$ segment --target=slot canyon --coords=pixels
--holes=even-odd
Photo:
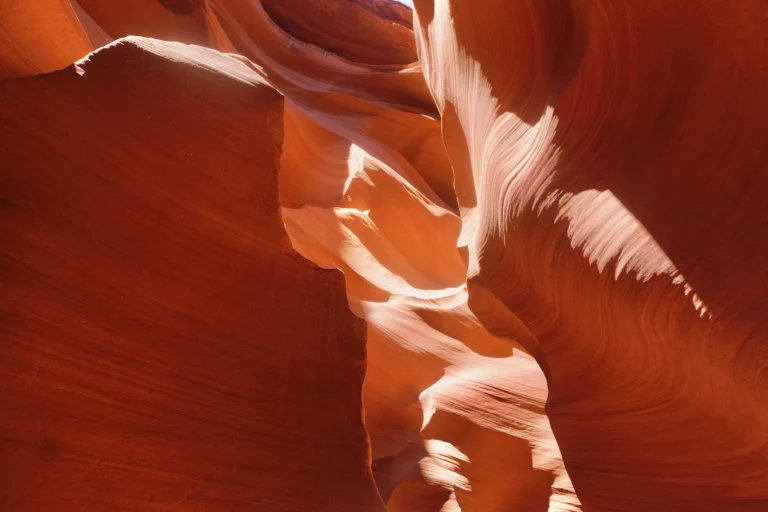
[[[763,0],[414,0],[413,7],[388,0],[0,0],[0,512],[533,512],[768,511],[768,4]]]

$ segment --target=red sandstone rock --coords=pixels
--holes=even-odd
[[[695,4],[684,9],[660,2],[495,2],[432,1],[417,1],[417,31],[422,67],[441,114],[443,134],[454,169],[469,257],[469,277],[489,291],[530,331],[549,382],[548,415],[579,498],[589,510],[764,510],[768,504],[768,458],[765,368],[766,312],[767,212],[763,205],[768,189],[768,153],[762,140],[768,132],[768,99],[764,93],[768,25],[763,2]],[[493,311],[470,307],[482,323],[502,326]]]
[[[187,288],[154,277],[144,292],[176,312],[196,296],[194,319],[223,330],[198,367],[171,361],[174,352],[155,353],[169,373],[227,381],[236,397],[215,406],[222,421],[215,429],[208,413],[192,408],[184,422],[168,410],[178,431],[190,431],[185,449],[195,458],[173,460],[174,476],[201,491],[186,498],[182,509],[253,507],[260,510],[374,510],[382,507],[369,478],[390,512],[623,510],[764,510],[768,505],[766,338],[768,236],[765,72],[768,20],[759,0],[678,7],[657,1],[592,2],[417,0],[413,25],[401,5],[383,0],[272,1],[234,0],[100,1],[71,1],[82,32],[67,14],[68,28],[95,47],[129,34],[177,40],[240,55],[228,57],[194,48],[142,42],[162,70],[187,69],[156,83],[113,56],[125,43],[93,56],[82,82],[103,58],[112,78],[79,91],[71,111],[99,92],[98,115],[66,117],[69,127],[42,138],[58,150],[36,156],[48,173],[70,161],[97,165],[102,180],[126,175],[123,162],[140,153],[147,166],[126,168],[152,191],[168,177],[152,204],[181,200],[190,215],[213,197],[228,209],[241,233],[259,232],[278,208],[294,249],[323,268],[343,270],[349,309],[367,321],[367,355],[353,332],[334,277],[291,260],[299,275],[315,276],[335,291],[317,297],[302,279],[277,274],[279,228],[266,244],[246,250],[247,237],[226,246],[252,267],[250,277],[211,272],[232,222],[221,214],[163,221],[198,234],[196,250],[184,249],[186,237],[165,237],[153,256],[142,256],[166,223],[141,232],[125,221],[96,222],[70,207],[76,197],[37,185],[33,192],[56,199],[48,215],[68,220],[60,234],[50,224],[4,220],[15,250],[38,239],[72,261],[67,283],[80,279],[103,296],[102,281],[115,282],[134,294],[112,302],[114,318],[134,318],[140,304],[132,278],[138,261],[179,260]],[[48,500],[64,491],[96,511],[115,504],[91,499],[115,491],[88,470],[124,466],[126,439],[107,433],[90,450],[114,447],[97,462],[81,459],[80,488],[58,469],[70,463],[63,451],[49,451],[51,471],[11,435],[8,445],[36,476],[52,482]],[[77,44],[54,60],[46,49],[70,36],[25,32],[18,20],[35,10],[0,11],[0,28],[33,65],[19,65],[18,51],[0,53],[11,77],[51,71],[79,58]],[[3,128],[17,140],[12,155],[27,167],[6,176],[31,180],[27,147],[54,113],[37,104],[40,120],[21,123],[23,102]],[[111,256],[111,279],[86,279],[98,250],[73,252],[87,237],[133,247]],[[242,386],[222,361],[250,369],[256,349],[270,355],[272,372]],[[98,309],[83,318],[112,329],[91,338],[100,345],[115,337],[134,347],[131,331]],[[271,185],[250,196],[251,206],[274,205],[253,218],[232,207],[248,178]],[[277,461],[268,477],[265,463],[229,464],[227,456],[250,442]],[[190,147],[208,156],[200,162],[171,158],[168,143],[182,144],[188,130],[201,134]],[[87,408],[38,420],[42,428],[73,417],[68,435],[82,441]],[[176,110],[178,129],[151,132],[153,111],[187,101]],[[143,493],[173,497],[167,476],[146,472],[139,481]],[[29,80],[46,84],[53,104],[64,105],[66,72]],[[136,136],[114,139],[95,122],[130,119]],[[311,315],[331,332],[284,318],[313,296]],[[109,383],[70,372],[71,385],[108,395]],[[201,175],[215,177],[206,189],[183,195],[190,165]],[[167,97],[133,94],[132,108],[105,103],[136,88],[164,90]],[[27,494],[28,479],[8,487],[19,511],[35,509]],[[34,318],[46,327],[49,313],[73,308],[62,291]],[[60,347],[79,331],[72,326],[67,333],[37,335],[37,347]],[[303,384],[278,395],[262,395],[267,376]],[[133,212],[139,193],[107,196],[109,209]],[[14,258],[50,274],[57,264],[25,253]],[[263,157],[273,140],[263,126],[281,126],[282,152]],[[9,400],[10,417],[29,422],[28,402]],[[108,364],[120,373],[132,371],[131,359],[115,355]],[[170,334],[161,316],[145,316],[143,326]],[[66,133],[79,133],[91,143],[76,153]],[[257,332],[264,324],[282,334],[283,344]],[[17,266],[9,273],[25,287],[30,271]],[[269,503],[251,483],[267,477]],[[141,439],[152,453],[169,440]],[[283,122],[265,119],[264,101],[281,105],[268,111]],[[113,428],[110,417],[99,416],[89,424]],[[370,446],[361,433],[360,399]],[[169,465],[168,450],[150,460]],[[35,400],[49,400],[46,389],[36,389]],[[340,329],[348,343],[327,337]],[[191,284],[206,275],[204,291]],[[5,361],[25,361],[14,351]],[[367,374],[360,390],[362,357]],[[150,400],[145,414],[157,414]]]
[[[42,0],[35,2],[24,0],[4,0],[0,7],[0,79],[34,75],[60,69],[83,57],[97,47],[92,44],[80,23],[74,10],[69,3],[58,0]]]
[[[1,83],[2,239],[5,282],[2,304],[3,336],[0,364],[0,454],[2,458],[1,510],[230,510],[246,507],[256,510],[383,510],[370,475],[367,437],[362,422],[361,396],[365,351],[361,322],[348,311],[341,274],[318,269],[292,254],[280,224],[277,197],[277,168],[282,144],[282,98],[240,61],[202,48],[135,38],[119,41],[60,73]]]
[[[357,0],[341,0],[333,2],[308,2],[304,0],[264,0],[262,4],[272,20],[281,28],[302,42],[310,43],[349,60],[369,64],[409,64],[417,60],[410,10],[401,4],[386,2],[376,2]]]

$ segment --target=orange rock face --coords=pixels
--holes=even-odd
[[[340,273],[320,270],[293,254],[281,226],[277,198],[277,168],[281,151],[283,99],[242,62],[207,49],[134,38],[104,48],[77,65],[53,74],[2,83],[3,239],[6,282],[2,304],[4,336],[0,384],[3,390],[0,450],[3,458],[1,510],[228,510],[243,506],[264,510],[383,510],[372,480],[361,403],[365,349],[362,323],[349,312]]]
[[[42,7],[12,1],[0,11],[0,101],[3,286],[0,361],[0,510],[277,510],[438,512],[768,510],[768,209],[768,98],[765,94],[768,18],[760,0],[675,6],[660,1],[592,2],[417,0],[415,12],[389,0],[120,0],[71,0]]]

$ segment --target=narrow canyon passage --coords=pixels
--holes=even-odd
[[[0,9],[0,104],[3,279],[0,384],[0,510],[198,510],[468,512],[765,510],[768,506],[768,211],[768,96],[768,11],[760,0],[673,5],[660,1],[415,0],[414,9],[390,0],[38,0],[8,0]]]

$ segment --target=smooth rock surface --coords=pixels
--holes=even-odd
[[[86,319],[132,346],[127,325],[108,322],[138,314],[100,287],[108,281],[195,319],[183,332],[200,340],[199,324],[228,335],[204,351],[206,366],[163,359],[163,368],[186,378],[207,367],[209,379],[228,384],[233,397],[216,405],[222,427],[206,430],[201,409],[187,409],[196,458],[173,473],[201,491],[180,504],[181,510],[254,506],[274,510],[383,510],[406,512],[609,511],[762,511],[768,508],[768,209],[768,98],[765,94],[768,21],[763,0],[675,5],[661,1],[415,0],[415,12],[388,0],[259,1],[251,0],[70,0],[44,21],[35,9],[0,10],[0,34],[13,51],[0,51],[5,76],[27,76],[63,68],[92,49],[131,34],[208,46],[229,56],[191,46],[148,43],[163,65],[186,70],[158,81],[154,74],[128,72],[134,64],[109,61],[112,78],[69,94],[61,83],[94,81],[101,51],[77,69],[29,80],[51,95],[43,104],[20,92],[0,99],[12,171],[3,176],[52,201],[45,222],[34,223],[33,207],[21,202],[2,217],[15,249],[41,244],[71,266],[66,282],[82,282],[114,303],[110,311],[90,310]],[[95,215],[82,215],[84,203],[35,181],[28,170],[61,166],[66,154],[70,174],[97,167],[96,178],[126,180]],[[28,295],[31,269],[53,276],[47,286],[64,286],[55,262],[26,250],[8,273]],[[83,459],[76,497],[102,496],[112,488],[93,475],[98,463]],[[151,223],[139,204],[184,203],[184,216]],[[55,489],[68,488],[74,476],[22,459]],[[35,510],[30,490],[6,479],[15,510]],[[158,281],[160,264],[170,253],[188,283]],[[68,313],[78,303],[61,290],[47,299],[46,310]],[[42,352],[72,343],[75,328],[35,342]],[[243,368],[258,359],[271,371],[241,382],[228,367]],[[11,418],[32,426],[30,402],[8,401]],[[289,246],[321,267],[343,271],[346,304],[340,278],[289,258]],[[110,249],[111,273],[91,277],[104,250],[85,243],[92,239]],[[13,305],[9,333],[39,327]],[[231,462],[228,455],[257,444],[264,461]],[[175,128],[156,125],[155,114],[175,104]],[[192,207],[215,197],[222,209],[203,219]],[[24,18],[55,27],[65,19],[67,30],[23,31]],[[267,473],[265,459],[279,469],[266,474],[268,494],[245,479]],[[264,396],[267,378],[301,383]],[[115,372],[133,372],[122,351],[107,362]],[[91,450],[126,442],[107,429]],[[142,325],[148,332],[167,328],[160,311]],[[104,390],[81,374],[69,374],[71,385]],[[9,442],[8,452],[21,459],[39,451]],[[247,241],[269,225],[276,230],[254,249]],[[189,165],[208,180],[192,195]],[[348,311],[366,321],[366,350]],[[241,263],[217,274],[213,269],[234,252]],[[155,262],[156,275],[139,277],[137,262]],[[168,235],[168,225],[197,232],[195,239]],[[141,493],[169,477],[146,473]],[[259,330],[266,325],[285,341],[277,345]],[[40,416],[38,429],[56,427],[55,416]],[[163,251],[145,252],[162,232]],[[206,158],[174,156],[180,146]],[[268,187],[236,200],[268,177]],[[215,459],[215,479],[199,469]],[[90,500],[89,510],[108,510],[108,503]],[[43,404],[51,390],[40,388],[34,398]],[[227,229],[242,236],[222,246]],[[81,436],[86,427],[74,425],[66,435]],[[140,155],[146,165],[125,167]],[[19,386],[9,376],[0,389]],[[110,421],[97,415],[92,428]]]
[[[277,200],[277,167],[281,153],[283,99],[242,62],[207,49],[138,38],[120,40],[59,73],[0,83],[0,118],[2,175],[3,341],[0,350],[0,457],[0,510],[259,510],[384,510],[371,478],[367,437],[362,420],[361,388],[365,365],[364,324],[349,313],[341,273],[316,268],[291,250],[281,224]]]

